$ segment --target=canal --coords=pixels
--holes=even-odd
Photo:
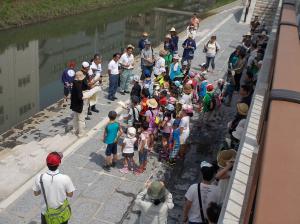
[[[63,87],[60,79],[62,71],[69,60],[76,60],[78,69],[82,60],[90,60],[94,53],[100,53],[103,58],[104,71],[113,53],[120,52],[122,48],[128,44],[132,44],[136,46],[142,32],[146,31],[150,33],[150,38],[154,46],[160,44],[168,30],[174,25],[180,32],[186,28],[190,16],[175,11],[197,12],[201,14],[214,5],[214,1],[210,0],[144,0],[124,6],[94,11],[75,16],[71,16],[21,28],[13,29],[0,32],[0,130],[0,134],[59,100],[63,97]]]

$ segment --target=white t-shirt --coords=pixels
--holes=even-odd
[[[203,212],[206,219],[207,217],[206,211],[210,202],[214,202],[218,204],[220,203],[220,190],[218,186],[214,185],[209,185],[201,183],[200,185],[201,193],[202,204]],[[192,202],[192,205],[188,215],[190,223],[191,222],[202,222],[200,211],[200,208],[198,194],[198,184],[192,184],[185,195],[186,199]]]
[[[49,208],[57,208],[62,205],[65,199],[67,198],[66,193],[70,193],[75,191],[75,188],[69,176],[59,173],[59,170],[53,171],[48,170],[44,175],[43,173],[43,178],[42,178],[45,191],[48,204]],[[33,187],[33,191],[41,191],[41,202],[42,214],[44,214],[46,210],[46,206],[42,192],[40,183],[40,179],[41,173],[36,176],[35,182]]]
[[[101,75],[102,69],[101,64],[98,64],[98,65],[93,61],[90,67],[89,74],[89,75],[92,74],[90,75],[95,75],[94,80],[99,79]]]
[[[123,153],[134,153],[134,143],[135,143],[137,139],[134,137],[135,138],[131,138],[125,137],[123,142],[125,145],[124,150],[123,148]]]
[[[109,63],[108,66],[108,70],[110,70],[110,74],[115,75],[119,74],[119,70],[118,66],[119,68],[119,63],[112,59]]]
[[[182,118],[180,124],[180,128],[183,128],[183,131],[181,135],[181,144],[185,144],[186,141],[189,136],[190,132],[190,117],[188,116],[186,116]]]
[[[129,67],[127,68],[124,69],[132,69],[134,68],[133,63],[134,65],[134,57],[132,53],[129,57],[127,53],[123,53],[125,54],[122,54],[121,59],[120,57],[119,63],[123,65],[129,65]]]
[[[150,134],[146,131],[145,131],[141,133],[139,137],[139,150],[143,141],[146,141],[144,147],[144,149],[149,149],[148,141],[149,135]]]
[[[157,75],[159,75],[165,72],[166,72],[165,65],[165,59],[161,57],[160,56],[158,60],[156,60],[155,65],[153,71],[154,69],[154,74]]]
[[[208,42],[206,46],[207,48],[206,56],[209,57],[214,57],[216,55],[217,51],[217,49],[220,50],[220,47],[218,43],[216,42],[212,43]]]
[[[185,104],[192,105],[192,100],[193,96],[192,92],[191,94],[186,94],[184,93],[181,98],[182,102]]]

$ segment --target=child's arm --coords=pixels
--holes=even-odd
[[[103,137],[103,141],[104,143],[107,135],[107,125],[106,125],[104,130]]]
[[[124,141],[122,144],[121,150],[123,153],[124,147],[125,149],[126,144]]]

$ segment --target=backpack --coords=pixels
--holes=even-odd
[[[157,117],[158,113],[158,111],[155,115],[152,110],[150,110],[151,114],[150,120],[149,123],[149,127],[153,128],[154,127],[158,126],[159,122],[160,124],[160,119],[158,115]]]

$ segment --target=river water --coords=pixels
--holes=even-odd
[[[210,0],[143,0],[126,6],[94,11],[75,16],[71,16],[21,28],[13,29],[0,32],[0,132],[1,133],[56,102],[63,97],[63,86],[60,80],[61,74],[68,60],[76,60],[78,69],[82,60],[90,60],[94,53],[100,53],[103,58],[104,71],[114,52],[120,52],[123,47],[131,43],[136,46],[142,32],[146,31],[150,33],[150,39],[154,46],[160,44],[168,30],[174,25],[178,31],[184,30],[190,17],[186,12],[203,12],[214,3]]]

